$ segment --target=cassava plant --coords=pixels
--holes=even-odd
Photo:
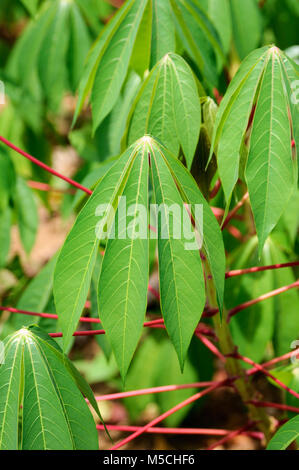
[[[1,39],[0,190],[0,280],[1,314],[0,383],[0,450],[43,450],[121,448],[145,432],[192,434],[195,448],[227,446],[232,438],[244,433],[253,440],[255,448],[286,449],[299,439],[299,386],[296,355],[299,347],[298,250],[299,204],[298,179],[299,118],[299,47],[295,43],[299,12],[295,0],[127,0],[119,3],[102,0],[15,0],[0,8],[3,33]],[[215,431],[222,439],[196,441],[198,435],[213,435],[214,420],[206,430],[201,413],[214,390],[230,390],[241,404],[242,426]],[[26,269],[33,261],[44,211],[62,227],[65,234],[30,280]],[[129,415],[129,425],[110,424],[106,412],[101,418],[101,400],[120,398]],[[58,151],[66,158],[76,153],[75,171],[60,171]],[[90,385],[106,383],[119,393],[96,398]],[[115,442],[113,431],[132,431],[130,435]],[[142,422],[149,405],[156,405],[154,417]],[[78,337],[85,337],[84,349]],[[85,359],[86,349],[93,359]],[[163,427],[152,429],[163,420]]]

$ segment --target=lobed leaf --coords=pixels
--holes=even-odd
[[[192,71],[185,61],[176,54],[170,53],[165,56],[154,68],[144,83],[136,99],[131,112],[132,116],[129,128],[128,142],[131,143],[147,133],[162,141],[173,153],[177,155],[181,144],[189,169],[191,166],[199,136],[201,121],[201,110],[197,87]]]
[[[98,439],[96,427],[85,400],[76,386],[73,378],[65,366],[65,358],[58,348],[57,344],[37,327],[23,329],[12,335],[5,340],[5,362],[0,369],[0,388],[5,391],[1,394],[0,405],[0,448],[15,450],[51,450],[98,449]]]

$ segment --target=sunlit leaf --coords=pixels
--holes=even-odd
[[[196,83],[190,68],[182,58],[175,54],[169,53],[161,60],[152,71],[144,83],[133,106],[133,114],[129,129],[128,140],[130,144],[145,134],[149,134],[158,139],[174,153],[178,154],[181,145],[188,165],[191,166],[200,131],[201,120],[200,103]]]
[[[54,294],[57,311],[59,315],[59,323],[64,339],[64,349],[68,345],[75,330],[86,301],[99,244],[96,227],[100,219],[96,212],[99,205],[106,205],[106,209],[102,215],[107,218],[108,228],[113,219],[112,208],[116,203],[117,199],[122,193],[128,170],[135,155],[135,149],[130,147],[105,175],[96,188],[86,204],[81,211],[60,252],[55,271],[54,280]]]
[[[37,327],[20,330],[5,340],[5,362],[0,369],[0,386],[2,390],[0,405],[0,448],[14,450],[20,449],[27,450],[47,450],[98,449],[98,436],[93,418],[83,397],[77,388],[74,379],[65,366],[65,361],[68,361],[58,349],[57,344]],[[22,431],[19,434],[19,419]]]

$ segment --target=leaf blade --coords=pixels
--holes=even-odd
[[[115,224],[116,238],[109,238],[102,263],[102,267],[99,280],[98,293],[99,314],[119,367],[121,374],[124,379],[142,331],[147,302],[148,273],[149,269],[148,260],[148,233],[146,221],[141,215],[141,223],[146,224],[146,233],[142,234],[136,238],[132,237],[138,222],[137,214],[138,206],[142,206],[147,212],[148,188],[148,156],[147,145],[143,144],[138,151],[125,188],[122,195],[126,198],[126,207],[134,208],[133,219],[130,223],[132,232],[130,236],[127,232],[130,228],[121,223],[124,216],[120,202],[115,218]],[[115,262],[116,257],[121,267]]]

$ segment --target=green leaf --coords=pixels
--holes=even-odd
[[[225,266],[225,254],[222,234],[218,223],[212,211],[193,178],[180,161],[177,160],[164,149],[164,156],[168,162],[169,168],[173,174],[183,199],[186,203],[191,204],[192,212],[196,204],[203,206],[203,250],[207,258],[210,268],[216,289],[219,308],[222,310],[223,305]]]
[[[7,69],[9,75],[19,83],[22,85],[22,90],[29,91],[37,100],[41,100],[42,96],[42,91],[40,81],[38,74],[38,62],[40,49],[45,37],[57,11],[57,1],[55,1],[50,3],[46,2],[42,6],[35,18],[30,21],[23,33],[19,38],[8,60]]]
[[[46,95],[50,103],[55,106],[60,102],[63,92],[67,87],[67,77],[66,56],[70,38],[69,18],[71,2],[59,1],[56,8],[55,15],[43,39],[38,55],[38,66],[40,78]]]
[[[299,437],[299,416],[296,416],[281,427],[270,441],[267,447],[267,450],[282,450],[286,449],[289,445]]]
[[[96,70],[91,73],[95,74],[91,96],[91,100],[93,116],[93,131],[95,131],[100,124],[112,109],[117,99],[127,74],[128,69],[136,37],[148,0],[130,1],[124,6],[128,11],[114,30],[112,34],[109,38],[108,44],[104,43],[98,53],[96,64]],[[129,5],[132,8],[128,9]]]
[[[82,180],[81,184],[92,191],[94,188],[108,171],[115,163],[117,159],[113,158],[106,161],[86,175],[86,177]],[[83,200],[85,203],[88,197],[87,194],[82,193],[82,191],[78,191],[75,196],[73,202],[72,207],[75,208],[80,207],[80,205],[83,205]],[[71,137],[72,142],[76,141],[78,144],[77,137]],[[77,145],[80,147],[80,144]]]
[[[292,126],[292,135],[295,141],[296,146],[295,153],[297,157],[297,165],[298,167],[299,145],[299,90],[298,92],[299,69],[298,65],[294,62],[287,56],[283,55],[281,63],[283,70],[286,87],[291,116]]]
[[[105,0],[97,1],[99,0],[75,0],[88,24],[93,33],[97,36],[104,26],[102,21],[109,17],[114,13],[114,9],[112,5]]]
[[[65,357],[58,349],[57,344],[37,327],[22,329],[5,340],[5,362],[0,369],[0,386],[4,391],[2,395],[6,402],[0,402],[0,448],[31,450],[51,450],[98,449],[98,440],[97,431],[92,416],[84,399],[65,365]],[[18,427],[18,420],[20,420],[20,434]]]
[[[20,177],[17,178],[15,197],[15,201],[17,212],[18,223],[21,240],[24,247],[25,251],[29,254],[35,242],[37,232],[38,224],[38,218],[37,205],[33,194],[31,190],[28,186],[25,180]]]
[[[188,250],[189,241],[185,233],[176,233],[181,226],[182,213],[189,217],[180,194],[172,177],[171,172],[159,147],[152,141],[151,162],[151,167],[155,202],[160,209],[160,218],[158,215],[158,249],[161,307],[167,331],[175,348],[182,370],[186,355],[192,336],[200,318],[205,302],[205,291],[202,264],[198,249]],[[183,219],[185,228],[186,219]]]
[[[109,238],[106,248],[99,280],[98,293],[99,314],[113,351],[123,379],[127,372],[131,360],[142,332],[147,302],[148,270],[148,249],[147,211],[148,199],[148,146],[145,141],[136,151],[136,155],[122,195],[124,206],[120,201],[115,217],[115,238]],[[127,226],[126,208],[128,208],[128,215],[133,218]],[[141,232],[146,228],[145,233]]]
[[[20,387],[22,370],[22,363],[23,347],[21,342],[10,340],[5,342],[5,364],[0,366],[0,450],[18,450],[18,435],[19,427],[18,418],[21,399],[21,391]]]
[[[87,398],[102,421],[103,421],[96,401],[93,393],[90,387],[83,377],[80,374],[73,364],[66,355],[63,354],[59,346],[56,341],[49,340],[48,334],[39,327],[35,326],[30,326],[30,330],[39,337],[39,340],[44,342],[47,345],[60,361],[63,361],[63,365],[69,372],[81,393]]]
[[[299,331],[299,320],[298,315],[299,295],[297,289],[292,289],[276,297],[275,305],[275,315],[276,319],[275,324],[274,340],[275,354],[278,356],[282,355],[290,349],[290,345],[294,340],[296,336],[293,331]],[[296,277],[291,267],[282,269],[276,269],[273,273],[274,280],[272,290],[285,285],[290,285],[296,281]],[[277,245],[273,237],[269,237],[270,250],[271,254],[271,260],[270,264],[287,263],[289,260]]]
[[[108,229],[113,220],[113,207],[118,197],[122,192],[128,170],[136,154],[134,146],[126,151],[106,174],[97,186],[86,204],[81,211],[61,250],[57,263],[54,276],[54,294],[56,309],[59,314],[59,325],[63,333],[63,339],[64,349],[66,349],[75,330],[86,301],[99,244],[97,233],[97,225],[100,217],[95,213],[99,205],[106,205],[107,208],[102,216],[107,218]]]
[[[259,45],[262,36],[263,26],[262,18],[256,0],[230,0],[232,18],[233,32],[233,36],[237,51],[241,59],[242,59],[249,53]]]
[[[219,174],[221,179],[226,199],[228,201],[234,188],[239,176],[240,157],[242,141],[247,128],[252,108],[257,91],[260,79],[262,75],[265,59],[264,54],[246,76],[246,82],[243,81],[234,94],[225,113],[225,121],[221,130],[221,136],[217,151],[217,158]],[[218,112],[221,113],[223,108]]]
[[[230,325],[234,343],[238,345],[240,353],[258,363],[264,358],[266,349],[273,336],[275,321],[275,317],[274,308],[275,304],[272,297],[248,308],[231,319]],[[269,291],[273,290],[273,272],[272,270],[256,273],[229,279],[226,282],[226,293],[227,291],[226,306],[229,309],[252,298],[257,298]],[[267,265],[271,264],[270,248],[268,241],[264,248],[261,263],[261,265]],[[237,270],[240,265],[238,256],[236,266],[232,267]],[[244,260],[241,265],[244,266]]]
[[[144,83],[136,99],[132,109],[133,113],[129,129],[128,140],[130,144],[145,134],[150,134],[155,138],[161,140],[164,145],[177,155],[181,144],[189,168],[191,165],[198,140],[201,122],[201,108],[196,83],[192,71],[186,62],[176,54],[170,53],[161,60],[152,71]]]
[[[169,0],[153,0],[153,13],[152,36],[151,63],[151,67],[152,67],[169,52],[175,52],[176,41],[175,40],[175,31],[174,20],[172,16],[171,6]]]
[[[277,223],[285,208],[294,189],[295,178],[294,163],[292,158],[291,139],[291,134],[286,97],[279,51],[275,48],[271,48],[268,53],[268,59],[260,87],[252,129],[248,159],[245,173],[259,241],[259,252],[261,252],[267,237]]]
[[[101,32],[97,39],[91,48],[87,58],[82,77],[79,85],[77,107],[74,115],[73,124],[74,125],[83,107],[85,101],[93,86],[97,70],[103,56],[106,51],[111,40],[115,32],[120,26],[126,17],[132,6],[135,0],[130,0],[124,4],[112,18]]]
[[[31,281],[21,296],[17,304],[17,309],[25,310],[42,313],[47,305],[51,296],[53,285],[53,277],[55,265],[57,260],[57,256],[54,256]],[[14,314],[13,319],[13,324],[16,329],[33,324],[32,317],[21,314]],[[35,318],[36,323],[39,318]]]
[[[275,47],[267,47],[256,50],[245,59],[231,83],[220,105],[216,119],[209,159],[210,162],[214,152],[217,154],[219,172],[227,201],[229,201],[233,190],[240,173],[242,179],[242,169],[240,163],[241,155],[247,153],[247,141],[249,148],[247,162],[241,162],[245,168],[245,178],[247,182],[259,240],[261,254],[265,240],[280,218],[293,192],[297,176],[297,162],[291,148],[291,127],[295,130],[297,115],[296,106],[290,105],[291,96],[291,66],[284,54]],[[290,106],[293,127],[291,126],[289,110]],[[254,111],[253,123],[249,118]]]
[[[21,1],[31,15],[34,16],[37,10],[38,4],[39,4],[39,0],[21,0]]]
[[[115,156],[120,154],[121,150],[121,144],[123,135],[126,129],[126,126],[129,113],[139,87],[141,81],[140,77],[136,73],[132,71],[128,78],[118,99],[112,111],[109,116],[109,130],[106,134],[109,140],[109,147],[111,155]]]
[[[208,14],[218,33],[222,43],[224,52],[228,53],[230,49],[232,36],[232,25],[230,7],[228,1],[218,0],[208,0]]]
[[[170,0],[176,20],[176,28],[182,41],[184,47],[190,56],[195,62],[204,78],[213,85],[217,85],[217,69],[215,63],[215,56],[216,52],[224,59],[220,41],[217,32],[202,8],[196,0]]]

